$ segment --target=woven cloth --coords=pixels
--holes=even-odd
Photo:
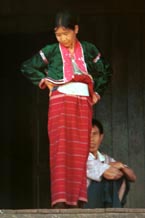
[[[52,94],[49,104],[48,123],[48,131],[50,143],[50,159],[51,181],[51,190],[52,206],[59,202],[64,202],[69,205],[77,205],[79,199],[80,200],[86,202],[87,200],[86,174],[86,163],[88,155],[89,150],[90,136],[91,127],[92,111],[91,98],[86,96],[78,96],[68,95],[61,93],[56,90]]]

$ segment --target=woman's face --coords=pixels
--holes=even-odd
[[[57,41],[64,46],[68,48],[72,48],[74,45],[76,40],[76,36],[78,32],[78,25],[76,25],[74,30],[62,27],[60,27],[56,29],[55,28],[55,33]]]

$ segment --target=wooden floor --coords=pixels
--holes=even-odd
[[[131,209],[127,208],[123,209],[117,208],[109,208],[105,209],[39,209],[11,210],[0,210],[0,218],[145,218],[145,209],[143,208]]]

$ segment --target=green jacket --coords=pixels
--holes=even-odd
[[[54,43],[46,46],[40,50],[44,53],[44,54],[48,61],[48,63],[45,62],[42,58],[39,52],[32,57],[24,62],[21,67],[21,71],[34,85],[38,85],[41,80],[49,75],[49,77],[56,80],[63,79],[63,67],[62,56],[59,48],[59,44],[58,43]],[[84,55],[84,59],[87,67],[88,73],[92,75],[94,82],[94,90],[100,94],[102,96],[110,80],[112,73],[112,71],[109,64],[105,60],[102,56],[98,59],[96,63],[93,60],[100,54],[98,49],[91,43],[85,41],[81,41],[83,42],[80,42],[82,46]]]

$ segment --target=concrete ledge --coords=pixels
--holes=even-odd
[[[117,208],[109,208],[105,209],[35,209],[15,210],[0,210],[0,218],[145,218],[145,209],[139,208],[133,209],[127,208],[123,209]]]

